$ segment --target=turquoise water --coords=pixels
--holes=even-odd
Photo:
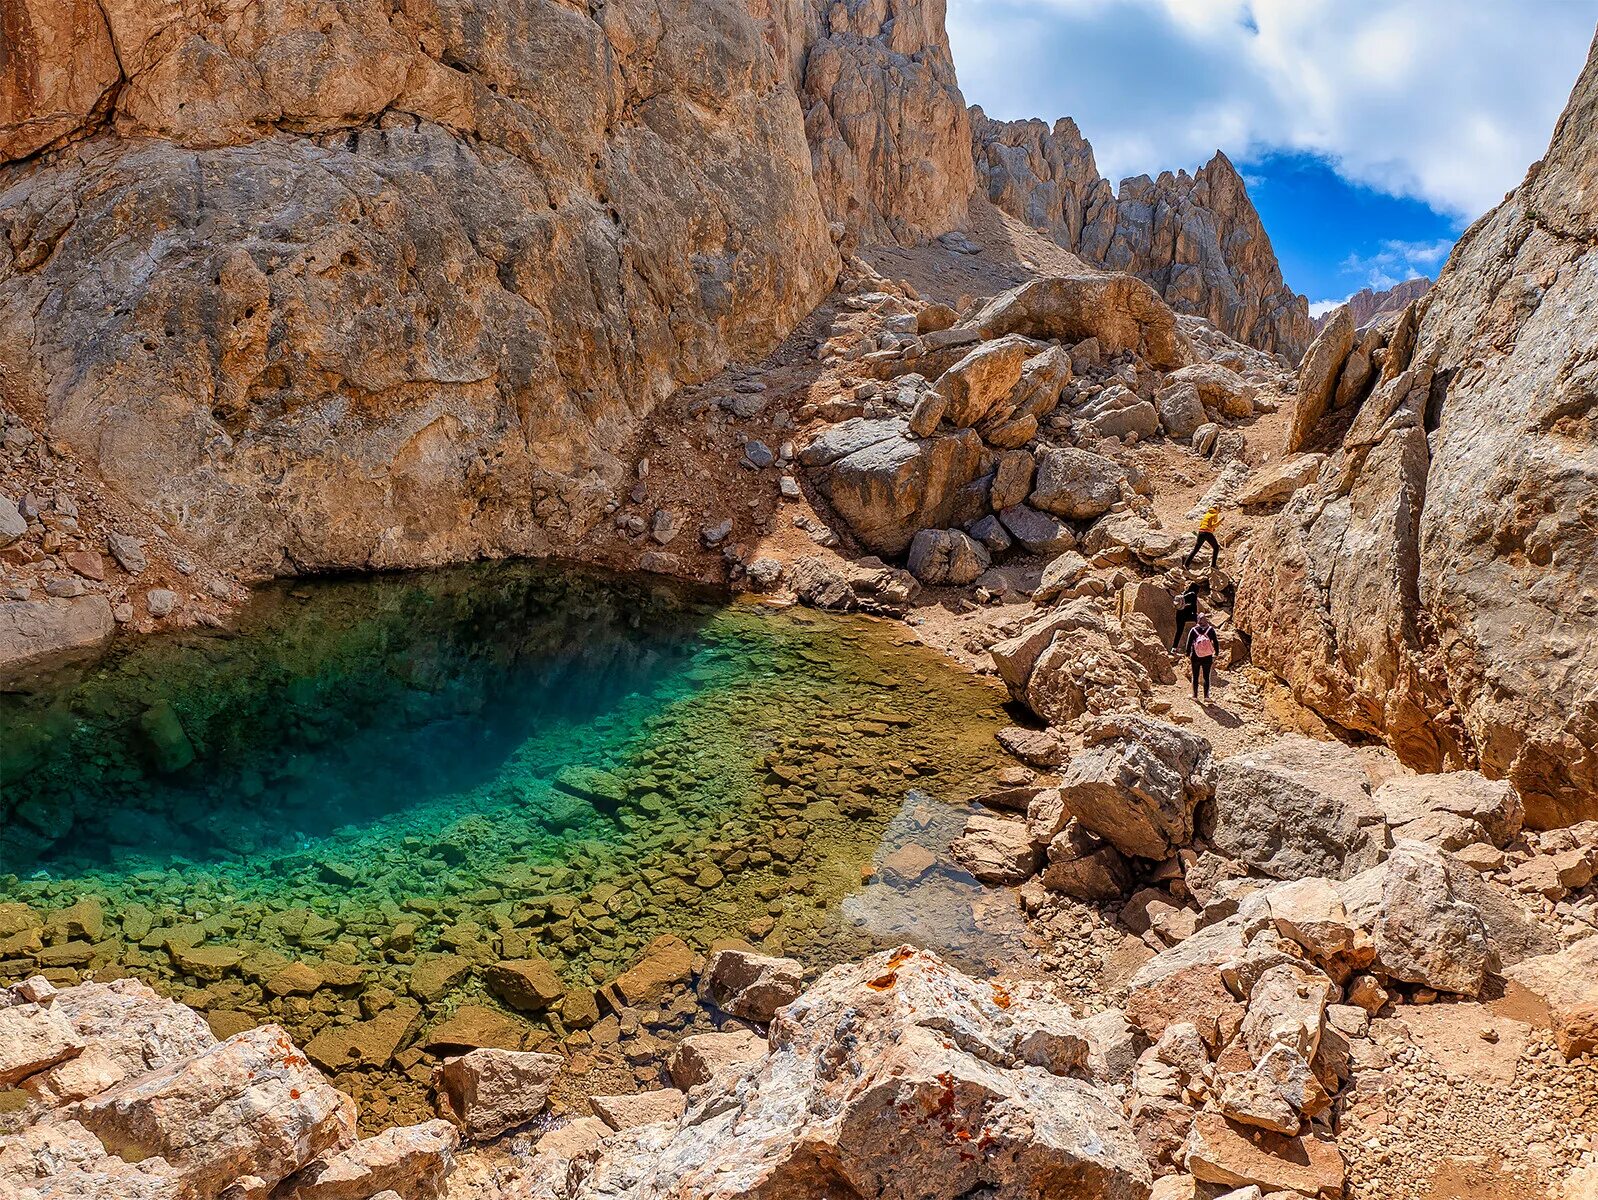
[[[64,983],[90,973],[132,973],[206,1011],[220,1030],[276,1019],[301,1039],[371,1017],[408,992],[421,999],[424,1023],[472,1004],[498,1010],[530,1045],[571,1033],[566,1022],[505,1012],[483,990],[479,969],[501,958],[545,956],[574,991],[610,978],[661,933],[678,934],[699,949],[730,936],[821,965],[903,936],[959,949],[977,934],[958,872],[934,871],[915,893],[868,881],[874,860],[909,839],[941,850],[996,766],[1002,695],[946,666],[890,623],[736,604],[655,581],[545,565],[496,565],[263,589],[230,632],[208,630],[134,641],[104,660],[0,699],[0,979],[42,969]],[[263,985],[293,960],[351,966],[350,982],[306,996],[276,996]],[[392,1081],[417,1080],[426,1060],[366,1064],[367,1106],[410,1103]],[[436,994],[421,995],[412,972],[447,954],[473,966]]]

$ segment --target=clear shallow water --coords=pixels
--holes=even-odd
[[[230,634],[206,631],[134,642],[100,663],[0,699],[0,979],[43,968],[65,981],[89,971],[134,973],[208,1012],[220,1028],[278,1019],[300,1038],[370,1018],[409,993],[423,1005],[418,1028],[472,1003],[525,1025],[526,1045],[569,1032],[561,1022],[509,1013],[483,992],[480,968],[501,958],[543,955],[575,990],[612,977],[660,933],[675,933],[697,947],[735,936],[820,966],[905,937],[981,959],[998,915],[971,881],[942,868],[908,891],[869,881],[872,863],[909,840],[942,850],[999,761],[992,733],[1004,720],[997,691],[953,671],[891,624],[725,603],[660,583],[543,565],[500,565],[264,589]],[[354,966],[359,981],[307,995],[275,996],[263,985],[291,961]],[[386,1080],[423,1077],[429,1063],[417,1053],[366,1066],[369,1105],[403,1101]],[[412,975],[447,954],[472,966],[435,994],[421,995]]]

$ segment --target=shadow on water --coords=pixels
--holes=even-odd
[[[479,789],[502,774],[507,758],[532,740],[544,744],[551,771],[585,749],[564,740],[630,695],[691,690],[698,682],[689,666],[707,650],[700,635],[717,606],[712,597],[646,578],[611,576],[546,564],[487,564],[444,571],[282,585],[262,589],[233,634],[195,632],[131,642],[94,666],[39,681],[29,691],[0,698],[0,873],[113,866],[177,855],[195,862],[292,845],[389,814],[431,796]],[[507,802],[561,804],[545,793],[500,797]]]

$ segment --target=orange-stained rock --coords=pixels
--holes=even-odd
[[[93,0],[7,0],[0,13],[0,124],[0,162],[21,158],[82,132],[102,118],[111,93],[122,75],[102,6]]]

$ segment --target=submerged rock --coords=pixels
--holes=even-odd
[[[759,954],[739,948],[729,948],[712,953],[700,977],[699,995],[727,1014],[763,1024],[769,1022],[781,1007],[799,996],[802,983],[802,966],[796,960]]]
[[[54,598],[0,602],[0,683],[30,672],[94,654],[110,640],[115,629],[111,603],[105,596],[85,595],[74,599]]]

